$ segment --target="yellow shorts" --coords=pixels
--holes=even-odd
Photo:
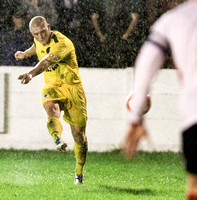
[[[64,84],[60,86],[46,85],[44,85],[42,91],[42,102],[43,104],[48,101],[59,101],[64,104],[63,108],[64,112],[63,118],[67,123],[81,127],[85,126],[86,124],[87,119],[86,102],[86,98],[82,85],[80,84],[70,85]]]

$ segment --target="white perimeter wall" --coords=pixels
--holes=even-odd
[[[125,99],[128,93],[132,90],[133,72],[133,68],[123,69],[102,69],[80,68],[80,72],[84,88],[86,92],[87,100],[88,119],[87,128],[87,133],[89,145],[89,151],[104,151],[119,148],[124,137],[127,125],[127,113],[125,105]],[[43,75],[36,76],[28,85],[21,85],[17,78],[19,74],[24,73],[31,69],[28,67],[4,67],[0,66],[0,73],[8,73],[9,77],[8,86],[7,90],[8,94],[7,104],[8,128],[7,133],[0,133],[0,148],[11,149],[29,149],[33,150],[44,149],[55,149],[55,146],[50,136],[46,127],[46,115],[41,102],[41,90],[43,83]],[[159,75],[152,85],[151,96],[152,94],[152,107],[150,111],[146,116],[146,123],[152,142],[148,145],[146,141],[142,141],[140,148],[147,151],[180,151],[180,143],[181,139],[179,131],[179,119],[177,111],[177,101],[179,94],[179,87],[176,72],[173,70],[165,70],[160,71]],[[61,119],[63,126],[63,137],[68,144],[68,149],[73,149],[73,139],[68,125]]]

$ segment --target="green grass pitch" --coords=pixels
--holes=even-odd
[[[74,178],[75,160],[73,151],[69,151],[62,154],[58,152],[45,150],[41,151],[26,151],[0,150],[0,200],[63,200],[67,199],[72,200],[128,200],[184,200],[186,189],[185,183],[186,175],[183,168],[181,154],[173,153],[150,153],[140,152],[131,162],[125,159],[118,150],[113,152],[99,153],[89,152],[85,170],[85,185],[73,185]]]

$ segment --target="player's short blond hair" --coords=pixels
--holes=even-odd
[[[33,27],[39,27],[45,24],[45,23],[48,24],[46,20],[43,16],[36,16],[32,18],[29,23],[29,29],[31,32],[32,28]]]

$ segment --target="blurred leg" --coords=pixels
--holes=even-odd
[[[195,174],[190,174],[189,172],[188,177],[188,193],[187,200],[197,200],[197,175]]]
[[[186,170],[188,173],[188,189],[187,200],[197,200],[197,162],[196,158],[197,152],[197,125],[194,125],[187,130],[183,132],[183,151],[185,162]]]

